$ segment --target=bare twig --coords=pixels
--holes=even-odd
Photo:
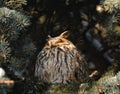
[[[0,84],[14,84],[15,83],[14,80],[0,80]]]

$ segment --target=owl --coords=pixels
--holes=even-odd
[[[69,32],[66,31],[56,37],[49,37],[46,44],[42,50],[40,52],[37,57],[35,68],[35,76],[39,78],[39,80],[43,81],[43,82],[55,84],[56,83],[61,83],[65,84],[70,83],[80,83],[84,81],[88,78],[88,69],[87,64],[85,60],[77,49],[73,43],[66,39],[68,38]]]

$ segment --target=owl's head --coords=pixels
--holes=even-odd
[[[66,46],[64,45],[68,46],[71,45],[75,46],[68,40],[67,39],[70,33],[67,31],[64,32],[59,35],[60,36],[55,37],[47,36],[49,37],[47,41],[47,43],[44,48],[48,48],[57,47]]]

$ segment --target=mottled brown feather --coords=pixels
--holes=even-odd
[[[59,36],[52,38],[49,39],[47,43],[38,55],[37,58],[35,68],[35,76],[36,76],[41,80],[48,83],[71,83],[75,82],[76,83],[80,83],[84,81],[88,78],[88,75],[87,64],[83,57],[81,56],[79,51],[77,49],[73,43],[66,39],[67,38],[66,33],[68,32],[64,32]]]

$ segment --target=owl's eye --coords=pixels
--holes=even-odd
[[[62,42],[64,41],[60,39],[56,42]]]

